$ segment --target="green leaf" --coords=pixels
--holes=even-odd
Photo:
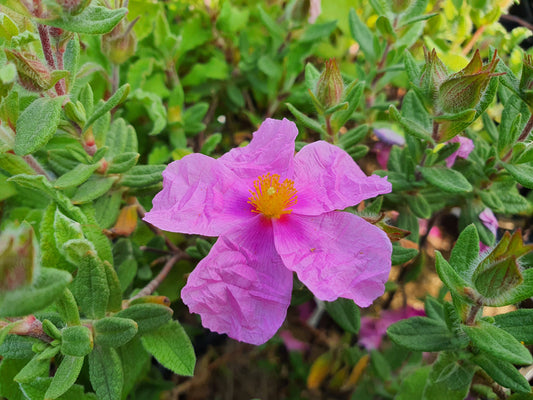
[[[432,210],[430,205],[423,195],[418,192],[413,194],[408,195],[407,200],[408,198],[407,204],[408,203],[411,210],[417,217],[425,219],[430,218],[432,214]]]
[[[106,309],[108,311],[113,311],[115,312],[121,310],[122,298],[122,290],[120,281],[114,268],[108,261],[104,261],[103,263],[106,275],[107,285],[109,288],[109,296],[108,303]]]
[[[392,118],[399,123],[406,133],[415,137],[422,140],[432,143],[435,143],[430,133],[421,125],[419,123],[407,118],[403,117],[395,106],[391,104],[389,107],[389,112]]]
[[[196,359],[192,345],[187,335],[179,323],[173,320],[162,326],[157,330],[144,334],[141,339],[144,347],[165,367],[180,375],[191,376],[194,374],[194,368]]]
[[[142,304],[136,304],[118,312],[114,317],[128,318],[134,320],[138,326],[138,333],[143,334],[156,330],[169,322],[172,318],[173,310],[168,307],[159,304],[149,303]]]
[[[461,173],[455,170],[440,166],[436,166],[432,167],[418,167],[418,169],[426,180],[430,183],[448,193],[463,193],[472,191],[473,187]]]
[[[468,280],[471,278],[471,272],[475,262],[478,258],[479,254],[479,236],[476,228],[473,224],[469,224],[460,234],[452,250],[449,262],[453,268],[463,279]]]
[[[305,126],[319,133],[324,136],[327,136],[327,133],[318,122],[311,118],[307,116],[298,110],[290,103],[285,103],[291,113],[293,114],[295,118]]]
[[[26,162],[22,157],[11,153],[0,153],[0,167],[11,175],[25,174],[30,175],[35,175],[36,173]]]
[[[46,307],[54,302],[60,295],[72,279],[72,277],[68,272],[50,268],[41,268],[38,276],[33,286],[20,289],[0,294],[0,317],[13,317],[29,315]]]
[[[80,48],[80,43],[79,38],[75,35],[67,44],[64,55],[64,67],[70,74],[65,78],[66,84],[67,93],[70,92],[70,88],[72,88],[75,82],[77,72],[79,68]]]
[[[471,359],[499,384],[520,393],[531,393],[531,388],[529,383],[512,364],[499,358],[490,356],[482,352]]]
[[[167,112],[162,102],[161,97],[153,93],[139,89],[136,89],[129,98],[135,99],[141,102],[145,107],[148,113],[148,115],[153,124],[152,128],[148,134],[151,135],[156,135],[160,133],[165,127],[167,123]]]
[[[64,12],[61,17],[52,20],[48,19],[37,19],[42,24],[52,26],[73,32],[91,34],[104,34],[110,32],[122,19],[128,12],[126,8],[110,9],[102,6],[90,5],[78,15],[70,15]]]
[[[325,308],[329,314],[338,325],[346,331],[355,334],[359,333],[360,323],[360,312],[359,307],[355,304],[353,300],[342,298],[340,298],[333,302],[325,302]]]
[[[462,297],[465,297],[465,288],[469,286],[468,282],[457,273],[448,262],[447,262],[439,251],[435,251],[435,255],[436,269],[439,276],[443,283],[454,293]]]
[[[422,400],[422,396],[424,389],[429,377],[431,371],[431,367],[425,366],[426,367],[421,367],[415,370],[409,375],[405,378],[401,380],[401,384],[399,389],[394,399],[397,400]]]
[[[81,322],[78,307],[75,299],[71,291],[67,287],[63,293],[58,299],[56,303],[56,308],[59,313],[64,321],[70,326],[75,325],[80,325]]]
[[[45,399],[56,399],[65,393],[75,382],[81,371],[85,357],[68,356],[67,354],[62,360],[54,375],[53,379],[44,396]]]
[[[219,133],[214,133],[208,137],[202,145],[200,152],[203,154],[207,155],[211,155],[214,150],[215,150],[216,146],[220,143],[222,139],[222,135]]]
[[[95,343],[100,346],[120,347],[128,342],[137,334],[138,326],[134,320],[128,318],[114,317],[108,317],[98,320],[93,323],[93,327],[95,335]]]
[[[95,346],[94,350],[89,355],[89,375],[91,384],[99,400],[120,400],[124,380],[121,361],[115,349],[109,347]]]
[[[362,51],[366,58],[369,62],[373,62],[377,60],[377,57],[374,46],[374,35],[366,25],[359,17],[354,9],[350,7],[349,16],[349,23],[350,31],[352,36],[360,46]]]
[[[411,248],[405,248],[397,244],[393,244],[393,249],[391,261],[392,265],[401,265],[411,260],[419,254],[418,250]]]
[[[83,357],[91,352],[93,348],[93,337],[90,329],[85,326],[78,325],[76,326],[65,327],[62,332],[61,352],[66,355],[77,357]]]
[[[507,171],[515,178],[517,182],[529,189],[533,189],[533,165],[522,164],[514,165],[502,162],[502,164]]]
[[[475,370],[473,365],[463,360],[459,361],[454,354],[444,352],[439,354],[437,361],[433,364],[431,373],[429,377],[429,381],[424,390],[423,398],[429,400],[462,400],[467,397]]]
[[[345,91],[345,95],[343,101],[348,103],[348,106],[346,110],[342,110],[335,113],[332,118],[332,123],[335,127],[336,130],[340,129],[349,119],[353,114],[355,110],[359,104],[362,97],[365,85],[365,82],[357,82],[355,81],[347,87]]]
[[[60,121],[61,107],[64,97],[47,98],[49,97],[42,97],[32,102],[20,115],[17,121],[14,151],[19,155],[26,155],[34,152],[46,144],[54,135]]]
[[[109,289],[107,282],[105,268],[101,260],[99,260],[95,254],[88,254],[82,261],[80,265],[75,279],[73,284],[74,294],[82,312],[86,314],[89,318],[102,318],[105,314],[109,297]]]
[[[40,354],[36,354],[18,373],[14,378],[15,381],[19,383],[26,383],[31,382],[36,379],[43,377],[48,376],[50,365],[50,359],[41,359]]]
[[[91,177],[94,171],[95,171],[99,168],[98,164],[87,165],[85,164],[78,164],[75,168],[64,174],[60,177],[54,182],[54,187],[61,189],[77,186],[83,183]]]
[[[130,90],[130,84],[124,84],[123,86],[119,87],[115,93],[105,102],[101,102],[97,104],[92,114],[88,119],[84,127],[84,132],[97,120],[109,111],[121,103],[126,100]]]
[[[134,339],[116,349],[121,359],[123,368],[124,378],[124,385],[122,398],[124,399],[126,395],[133,389],[140,380],[143,375],[145,375],[150,368],[151,355],[145,350],[139,338],[134,338]]]
[[[136,152],[129,152],[123,153],[118,155],[114,157],[112,162],[109,166],[106,172],[112,174],[119,173],[123,173],[131,169],[137,162],[140,156],[140,154]]]
[[[80,186],[78,188],[74,194],[71,199],[73,204],[82,204],[91,202],[96,199],[102,196],[110,190],[114,183],[118,179],[115,177],[99,177],[95,176],[94,178],[87,181]]]
[[[463,329],[473,342],[473,344],[485,353],[504,361],[516,364],[524,365],[533,363],[533,358],[526,347],[519,342],[509,333],[485,321],[479,321],[477,326],[463,326]]]
[[[517,340],[527,345],[533,344],[533,309],[521,309],[503,314],[494,316],[495,325],[509,333]]]
[[[162,181],[162,173],[166,166],[167,165],[140,165],[134,167],[124,174],[122,176],[121,185],[138,188],[148,187],[156,184]]]
[[[387,329],[387,333],[390,339],[395,343],[411,350],[433,352],[431,351],[456,350],[464,346],[448,329],[444,323],[425,317],[413,317],[411,318],[402,320],[392,325]]]

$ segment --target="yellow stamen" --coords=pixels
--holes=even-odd
[[[247,201],[255,208],[250,211],[256,213],[260,213],[269,218],[275,218],[279,219],[283,214],[290,214],[297,201],[296,191],[293,180],[285,179],[281,184],[279,181],[280,175],[267,173],[268,174],[260,176],[253,182],[253,189],[250,191],[251,195]]]

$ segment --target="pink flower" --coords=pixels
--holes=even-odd
[[[354,214],[334,211],[356,204],[365,199],[391,191],[391,184],[384,178],[365,175],[349,155],[337,147],[322,141],[309,144],[294,156],[294,142],[298,132],[293,122],[267,119],[261,126],[248,146],[234,149],[216,160],[201,154],[192,154],[170,164],[163,173],[163,189],[153,200],[154,208],[145,215],[145,220],[164,230],[211,236],[220,236],[210,252],[189,276],[187,284],[182,291],[182,299],[192,312],[200,314],[205,327],[244,342],[260,345],[272,337],[284,321],[292,292],[292,271],[321,300],[332,301],[340,297],[352,299],[364,308],[383,293],[391,264],[391,243],[383,231]]]
[[[375,128],[374,133],[380,141],[373,146],[373,150],[376,154],[376,159],[378,163],[382,169],[386,169],[390,155],[391,150],[393,145],[402,146],[405,144],[405,139],[400,135],[394,131],[390,129],[386,128]]]
[[[485,208],[479,215],[479,219],[488,230],[496,237],[498,226],[498,221],[493,212],[490,208]],[[481,242],[480,243],[480,252],[484,252],[484,251],[489,249],[490,247]]]
[[[395,310],[386,310],[382,312],[380,318],[364,316],[361,319],[361,324],[359,334],[359,343],[368,350],[377,349],[380,347],[383,338],[389,326],[394,323],[404,319],[416,316],[424,316],[425,312],[422,310],[418,310],[412,307],[408,306],[406,308]]]
[[[463,158],[464,159],[468,158],[469,154],[474,150],[474,144],[472,140],[468,138],[460,136],[456,136],[449,141],[453,143],[458,142],[460,143],[458,150],[451,154],[446,160],[446,165],[449,169],[454,164],[457,157]]]

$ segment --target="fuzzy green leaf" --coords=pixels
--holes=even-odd
[[[107,317],[94,322],[93,327],[95,334],[95,344],[102,346],[119,347],[127,343],[136,335],[138,330],[137,323],[131,319],[116,317]]]
[[[2,293],[0,295],[0,317],[12,317],[28,315],[44,308],[53,303],[60,295],[72,279],[72,277],[68,272],[50,268],[41,268],[40,273],[33,286],[23,288],[13,291]]]
[[[325,308],[329,314],[338,325],[346,331],[354,334],[358,333],[360,326],[360,310],[353,300],[342,298],[340,298],[333,302],[325,302]]]
[[[162,326],[157,330],[144,334],[141,339],[145,348],[165,367],[180,375],[191,376],[194,374],[194,368],[196,360],[195,354],[190,340],[181,326],[178,322],[173,320]]]
[[[127,8],[110,9],[102,6],[90,5],[78,15],[70,15],[65,13],[59,18],[51,20],[49,19],[39,19],[40,23],[73,32],[91,34],[104,34],[110,32],[122,19],[128,12]]]
[[[44,396],[45,399],[56,399],[65,393],[75,382],[81,371],[85,357],[70,356],[66,355],[57,369],[50,385]]]
[[[46,144],[54,135],[60,121],[61,108],[63,97],[47,98],[49,97],[42,97],[32,102],[20,115],[17,122],[14,151],[19,155],[26,155],[34,152]]]
[[[485,353],[504,361],[522,365],[533,363],[533,358],[527,349],[509,333],[485,321],[479,321],[479,325],[475,326],[463,326],[463,329],[473,342],[473,344]]]
[[[456,339],[444,323],[425,317],[415,317],[402,320],[392,325],[387,329],[387,333],[390,339],[397,344],[405,347],[411,350],[420,351],[429,351],[456,350],[462,347],[462,343]]]
[[[472,361],[478,365],[499,384],[520,393],[531,393],[531,388],[529,383],[512,364],[497,357],[492,357],[485,353],[481,353],[472,358]]]
[[[141,334],[156,330],[170,321],[172,317],[173,311],[168,307],[162,305],[150,303],[141,304],[133,305],[115,314],[116,317],[127,318],[134,320],[138,326],[138,332]]]
[[[120,400],[124,381],[121,361],[115,349],[109,347],[95,346],[94,350],[89,355],[89,375],[91,384],[93,387],[99,400]]]
[[[433,167],[418,167],[424,178],[430,183],[448,193],[463,193],[472,191],[472,186],[464,176],[459,172],[455,170],[439,166]]]

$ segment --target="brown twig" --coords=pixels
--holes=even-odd
[[[467,44],[462,50],[462,54],[465,56],[470,52],[484,31],[486,26],[482,25],[476,30]]]
[[[501,19],[511,21],[523,26],[533,31],[533,24],[531,24],[525,20],[519,17],[512,15],[507,14],[499,16]]]
[[[174,254],[165,264],[157,276],[145,286],[145,287],[129,300],[130,301],[146,296],[150,295],[153,293],[166,277],[178,260],[180,260],[181,256],[180,254]]]

